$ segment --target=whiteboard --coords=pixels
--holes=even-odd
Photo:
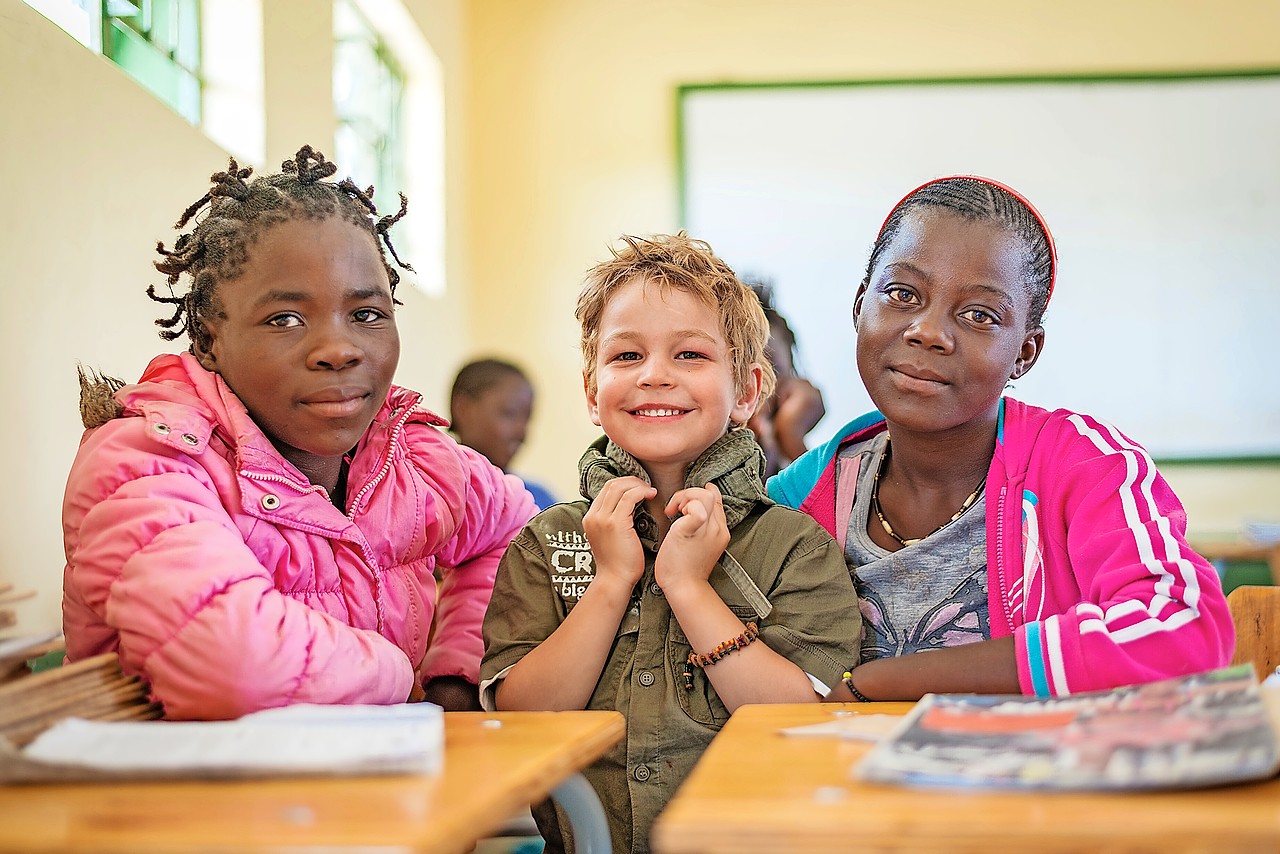
[[[1024,192],[1043,213],[1057,240],[1061,272],[1045,321],[1046,344],[1038,364],[1009,393],[1033,404],[1079,410],[1109,420],[1160,458],[1280,457],[1280,72],[1234,77],[996,80],[798,85],[682,86],[679,104],[682,221],[689,234],[706,240],[741,276],[772,279],[779,307],[797,333],[802,368],[824,392],[828,415],[810,436],[810,443],[827,438],[846,421],[873,408],[856,371],[850,307],[879,224],[902,195],[929,178],[958,173],[987,174]]]

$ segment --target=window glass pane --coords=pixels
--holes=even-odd
[[[387,213],[398,207],[397,192],[405,192],[411,200],[411,222],[395,236],[399,251],[418,271],[409,279],[417,289],[434,296],[445,292],[444,90],[441,63],[401,0],[329,0],[334,3],[335,62],[333,82],[337,122],[335,156],[343,170],[363,185],[376,184],[378,209]]]
[[[85,46],[95,51],[101,51],[101,0],[24,0],[27,4],[38,11]]]
[[[174,19],[177,35],[173,49],[175,61],[184,67],[198,72],[200,65],[200,10],[198,0],[180,0],[176,5],[176,12]]]
[[[103,23],[103,52],[145,87],[192,123],[198,123],[200,118],[199,40],[199,0],[108,0],[104,5],[107,18]]]
[[[395,193],[402,189],[400,178],[400,114],[403,77],[383,40],[351,0],[336,0],[334,8],[335,47],[333,93],[338,126],[335,138],[337,161],[360,183],[373,183],[379,188],[378,199],[395,198]]]

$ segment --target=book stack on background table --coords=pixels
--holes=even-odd
[[[0,736],[13,747],[20,749],[52,725],[68,717],[77,717],[92,720],[152,720],[163,715],[159,704],[151,702],[146,684],[138,676],[125,676],[115,653],[107,653],[59,667],[65,644],[56,632],[39,635],[21,635],[12,610],[4,606],[25,596],[12,593],[12,585],[0,585],[0,625],[6,629],[0,636]],[[36,659],[56,666],[33,673],[30,663]]]

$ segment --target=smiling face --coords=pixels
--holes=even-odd
[[[905,216],[898,234],[880,256],[855,304],[858,368],[869,395],[891,425],[926,432],[938,432],[971,426],[994,429],[999,400],[1008,380],[1022,376],[1034,364],[1043,342],[1042,328],[1026,329],[1030,303],[1026,247],[1001,223],[969,219],[938,207],[921,207]]]
[[[731,356],[718,313],[689,293],[676,288],[662,288],[638,278],[613,291],[600,317],[594,388],[587,382],[587,403],[591,418],[612,441],[640,461],[656,485],[661,482],[681,484],[690,464],[729,429],[730,421],[745,422],[753,411],[760,393],[762,374],[759,364],[750,367],[748,388],[740,389],[735,382]]]
[[[258,237],[240,276],[217,283],[215,319],[205,324],[211,341],[196,353],[204,368],[220,374],[279,452],[312,481],[332,491],[337,482],[342,456],[356,445],[385,401],[400,352],[388,276],[373,236],[341,218],[317,220],[298,217],[273,226]]]

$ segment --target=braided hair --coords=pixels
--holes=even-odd
[[[161,258],[153,266],[167,277],[169,296],[158,294],[154,285],[147,287],[147,295],[156,302],[173,306],[173,315],[155,320],[161,339],[171,341],[188,334],[193,352],[210,346],[203,320],[218,314],[217,283],[240,276],[254,241],[269,227],[297,218],[321,220],[337,216],[369,233],[378,245],[393,297],[401,276],[387,259],[388,252],[398,267],[412,272],[413,268],[398,257],[388,230],[406,214],[407,198],[401,193],[399,212],[379,218],[373,201],[374,186],[362,190],[348,177],[337,183],[323,180],[337,172],[337,166],[307,144],[282,165],[282,172],[249,179],[253,169],[239,166],[232,157],[226,170],[211,175],[212,188],[183,212],[174,227],[181,230],[195,219],[193,230],[178,236],[171,251],[158,241],[156,249]],[[186,294],[177,294],[174,289],[183,273],[192,277]]]
[[[1029,330],[1041,325],[1053,284],[1055,259],[1051,239],[1036,212],[1014,193],[999,185],[976,177],[959,176],[934,181],[924,185],[899,202],[884,223],[872,249],[862,284],[862,290],[868,286],[877,261],[885,249],[898,234],[904,217],[914,209],[926,206],[941,207],[970,220],[995,222],[1004,226],[1021,241],[1027,253],[1026,282],[1031,291],[1027,326]]]

